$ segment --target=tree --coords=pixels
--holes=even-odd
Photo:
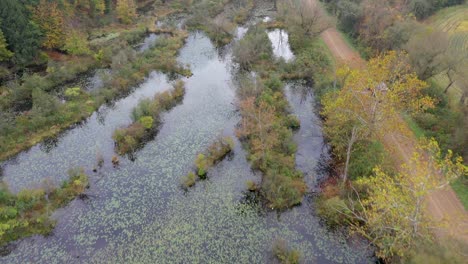
[[[90,51],[88,43],[86,34],[74,29],[73,29],[67,34],[63,48],[66,52],[72,55],[85,55],[90,54],[91,51]]]
[[[414,34],[421,30],[423,26],[417,21],[413,19],[407,19],[403,21],[397,21],[391,26],[386,29],[383,35],[382,42],[382,48],[385,50],[399,50],[403,48]]]
[[[14,53],[13,58],[14,62],[21,65],[26,65],[31,63],[35,58],[39,50],[39,48],[42,42],[42,36],[38,26],[29,19],[29,15],[24,5],[18,0],[2,0],[0,3],[0,18],[2,22],[0,26],[7,41],[9,50]]]
[[[106,9],[106,7],[105,0],[91,0],[91,4],[92,8],[91,7],[93,14],[91,15],[103,15]]]
[[[361,197],[359,193],[355,193],[356,199],[351,201],[347,209],[337,208],[340,212],[356,220],[352,225],[352,230],[368,238],[372,243],[378,247],[377,256],[388,260],[394,256],[402,256],[412,251],[417,243],[431,239],[431,228],[436,227],[436,223],[425,215],[425,204],[424,199],[433,192],[448,185],[452,181],[468,172],[468,168],[463,165],[461,157],[454,157],[450,149],[446,154],[442,153],[436,141],[432,140],[423,140],[414,153],[412,157],[399,173],[393,176],[382,171],[379,167],[375,168],[375,176],[360,179],[355,182],[357,188],[365,190],[365,197]]]
[[[286,5],[282,5],[280,11],[286,22],[290,28],[294,31],[299,32],[299,36],[308,36],[313,38],[316,37],[331,26],[331,23],[317,1],[311,1],[301,0],[299,1],[289,1]]]
[[[397,11],[397,10],[390,5],[390,1],[382,1],[366,0],[361,3],[361,9],[363,15],[358,27],[359,37],[368,45],[375,49],[380,50],[380,51],[384,49],[383,40],[383,32],[389,27],[399,20],[401,16]]]
[[[447,32],[437,31],[429,28],[426,30],[413,36],[405,46],[404,48],[408,51],[410,62],[416,72],[421,79],[426,80],[440,73],[447,68],[446,57],[446,52],[449,47],[449,38]]]
[[[117,0],[117,5],[116,7],[117,15],[121,22],[125,24],[130,24],[137,15],[136,12],[136,6],[134,0]]]
[[[419,80],[415,74],[411,72],[403,54],[392,51],[370,60],[365,69],[358,69],[352,70],[345,68],[338,70],[338,77],[342,79],[342,86],[341,90],[326,95],[322,101],[323,107],[322,113],[325,117],[324,131],[331,141],[336,155],[346,161],[342,180],[346,181],[350,158],[354,143],[361,139],[376,140],[382,139],[390,131],[403,132],[399,115],[401,111],[419,111],[433,106],[433,100],[426,96],[422,96],[421,91],[427,86],[425,82]]]
[[[468,77],[466,73],[466,69],[468,68],[468,47],[464,46],[450,45],[450,47],[445,51],[445,55],[443,59],[444,60],[444,64],[446,68],[444,72],[447,77],[449,81],[447,85],[444,90],[444,93],[447,93],[450,87],[456,82],[460,85],[462,91],[467,88],[462,86]],[[453,44],[457,42],[452,41]]]
[[[274,128],[276,117],[274,108],[263,101],[262,100],[258,106],[255,102],[255,97],[250,97],[240,102],[240,110],[242,117],[241,125],[237,133],[239,137],[249,137],[249,141],[251,141],[251,148],[250,152],[254,154],[250,155],[254,164],[260,164],[260,167],[264,167],[264,163],[267,155],[270,150],[279,143],[279,136]]]
[[[13,55],[13,53],[7,49],[7,45],[6,40],[4,36],[2,31],[0,29],[0,62],[11,58]],[[0,27],[1,29],[1,25]]]
[[[271,42],[268,37],[263,27],[255,27],[250,29],[245,36],[245,37],[235,44],[233,51],[234,61],[239,64],[244,69],[248,69],[257,61],[264,58],[270,58],[272,54],[272,47]]]
[[[409,8],[412,13],[419,19],[422,19],[428,16],[432,13],[433,9],[433,7],[430,2],[431,1],[425,0],[411,0],[409,4]]]
[[[343,0],[338,2],[336,6],[336,10],[337,16],[339,20],[339,24],[340,28],[347,32],[355,34],[356,30],[356,26],[362,17],[362,10],[359,4],[352,1]]]
[[[63,45],[64,39],[64,20],[61,12],[58,7],[57,3],[44,0],[41,0],[38,5],[34,8],[33,13],[33,19],[39,26],[43,32],[44,36],[43,47],[48,49],[59,48]]]
[[[59,106],[59,102],[57,98],[45,92],[38,88],[36,88],[32,90],[32,100],[33,104],[32,111],[35,113],[43,115],[43,116],[47,116],[55,113]]]

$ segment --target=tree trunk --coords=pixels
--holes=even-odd
[[[446,88],[444,90],[445,95],[446,94],[451,86],[452,86],[454,82],[452,81],[450,81],[450,82]]]
[[[354,126],[352,130],[350,139],[348,143],[347,151],[346,156],[345,168],[343,176],[343,183],[345,183],[347,181],[349,165],[352,148],[352,147],[356,140],[357,132],[357,128]]]
[[[444,89],[444,93],[446,94],[451,86],[453,85],[454,81],[452,78],[452,76],[450,74],[450,70],[448,70],[446,74],[449,80],[449,82],[448,86]]]

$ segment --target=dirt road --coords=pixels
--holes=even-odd
[[[322,38],[334,56],[338,63],[343,63],[347,64],[352,67],[363,67],[365,64],[365,62],[360,56],[357,52],[350,48],[340,33],[334,28],[330,28],[321,34]]]
[[[468,213],[450,186],[432,193],[427,198],[427,213],[435,220],[439,222],[441,227],[436,230],[436,236],[441,237],[450,236],[458,240],[463,241],[468,244]],[[340,63],[347,64],[349,67],[360,68],[365,66],[365,62],[356,51],[351,48],[343,38],[336,28],[332,27],[323,32],[321,36],[335,58]],[[412,133],[407,133],[413,136],[408,137],[404,137],[389,133],[389,136],[385,137],[384,142],[396,159],[402,163],[408,160],[412,155],[415,150],[417,140]],[[310,5],[316,5],[318,0],[308,0]],[[402,118],[402,123],[406,124]]]

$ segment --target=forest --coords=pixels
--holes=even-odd
[[[0,263],[104,262],[131,263],[464,263],[468,248],[468,57],[468,2],[461,0],[65,0],[1,0],[0,11]]]

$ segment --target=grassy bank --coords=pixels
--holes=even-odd
[[[468,180],[466,175],[463,177],[461,177],[452,183],[451,186],[464,206],[465,210],[468,210]]]
[[[177,51],[182,47],[187,36],[187,31],[174,31],[172,36],[157,43],[154,47],[127,60],[126,64],[120,64],[115,66],[110,80],[106,82],[104,87],[95,93],[90,93],[80,90],[77,96],[69,96],[63,104],[57,98],[38,89],[33,91],[33,105],[32,110],[15,117],[1,127],[0,146],[0,160],[3,160],[24,150],[36,144],[46,138],[56,136],[59,132],[73,124],[81,121],[88,117],[102,104],[116,99],[129,93],[133,87],[143,80],[152,70],[159,70],[166,73],[175,73],[187,76],[191,73],[176,62]]]
[[[219,138],[208,147],[203,153],[199,153],[195,161],[195,172],[192,171],[182,178],[181,182],[182,186],[186,189],[195,185],[197,177],[202,180],[207,178],[208,169],[212,167],[217,163],[221,161],[233,150],[234,146],[233,140],[229,136],[224,138]]]
[[[160,123],[160,116],[162,112],[167,111],[171,109],[183,100],[185,93],[185,89],[183,81],[179,81],[174,84],[174,88],[171,90],[156,94],[153,99],[147,99],[141,100],[137,106],[132,110],[132,117],[133,123],[124,128],[120,128],[114,131],[113,138],[115,142],[118,153],[122,155],[125,154],[130,154],[139,148],[146,139],[153,135]]]
[[[74,169],[69,171],[70,179],[63,183],[61,187],[55,188],[50,186],[46,186],[42,189],[30,190],[24,190],[16,194],[11,194],[5,186],[0,187],[0,210],[1,214],[0,223],[0,247],[12,241],[37,234],[46,235],[50,233],[55,225],[55,221],[49,218],[56,209],[66,206],[71,201],[83,193],[88,185],[88,178],[81,169]]]
[[[242,119],[237,133],[248,153],[248,158],[253,168],[262,172],[262,182],[257,184],[248,183],[248,188],[259,192],[265,199],[268,207],[275,209],[285,209],[301,203],[307,188],[302,173],[295,168],[295,156],[297,147],[293,139],[293,130],[300,126],[296,117],[290,114],[289,103],[285,97],[283,80],[294,79],[303,79],[314,80],[319,87],[321,83],[320,74],[328,68],[330,61],[319,42],[290,31],[290,42],[296,56],[294,60],[290,62],[273,58],[271,43],[266,32],[266,28],[260,25],[250,28],[245,37],[234,46],[234,59],[246,73],[240,77],[240,86],[238,93],[240,100],[239,107]],[[255,78],[247,72],[256,72]]]
[[[228,44],[233,40],[236,30],[236,25],[240,25],[245,23],[249,17],[250,13],[254,6],[253,0],[239,0],[235,1],[223,0],[218,0],[214,1],[201,1],[193,6],[192,9],[193,16],[187,21],[187,26],[194,31],[195,29],[204,31],[206,33],[216,46],[220,47]]]

